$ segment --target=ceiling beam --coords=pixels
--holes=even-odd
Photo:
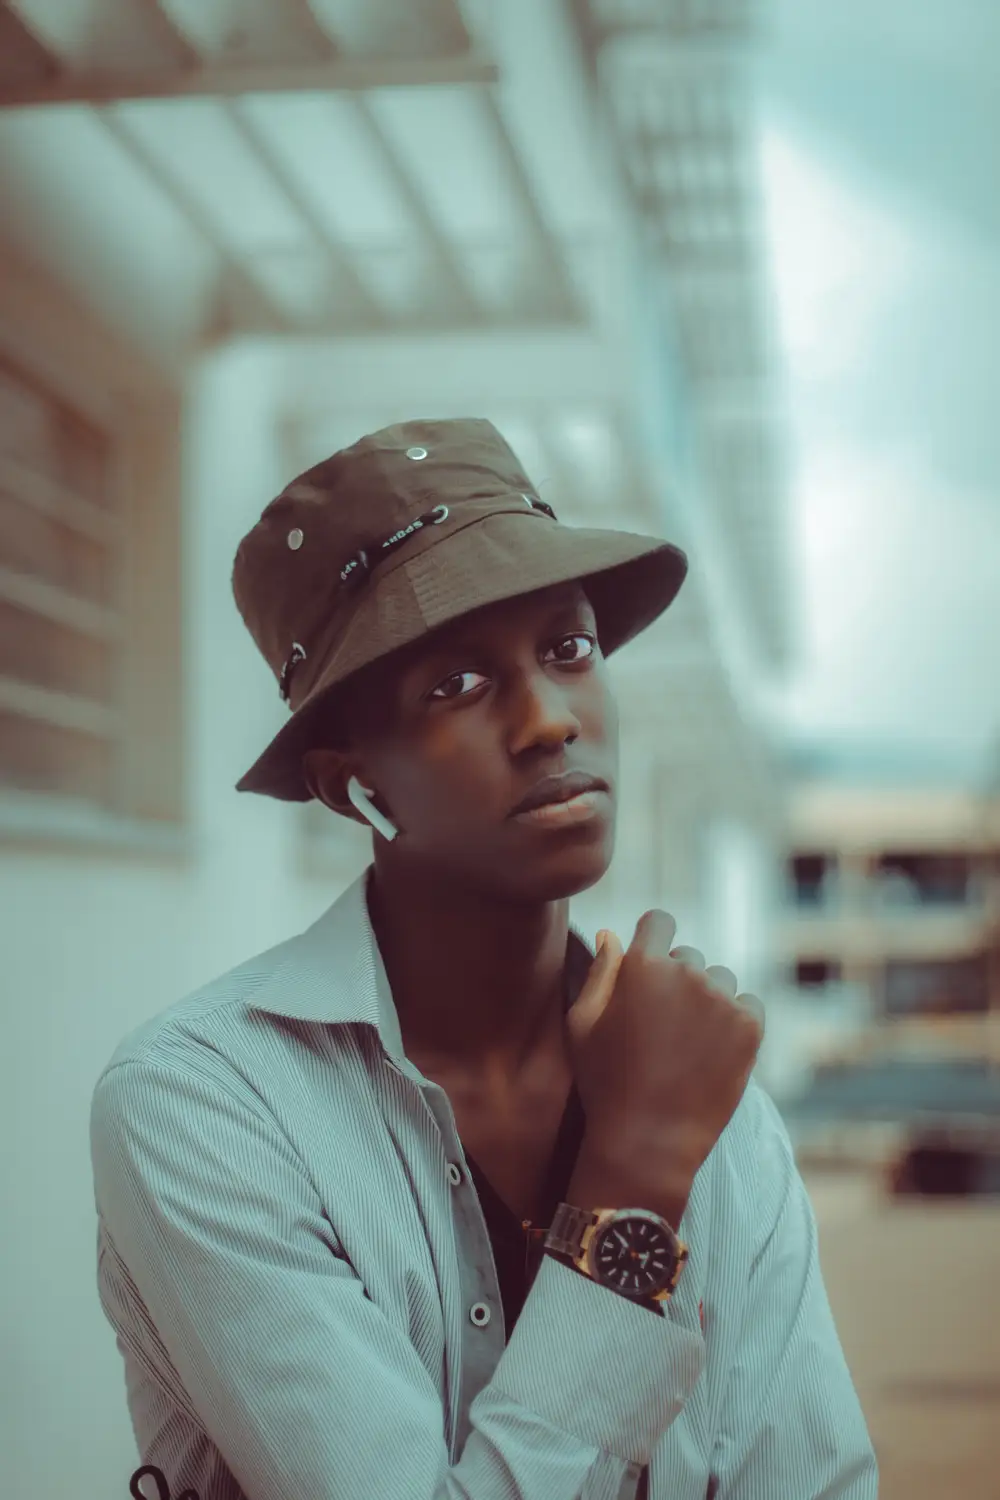
[[[311,237],[329,261],[331,270],[351,302],[353,316],[345,317],[343,325],[360,324],[366,328],[384,326],[387,322],[386,314],[371,289],[364,281],[344,246],[332,235],[305,194],[294,181],[262,131],[252,120],[243,105],[236,101],[226,101],[224,107],[229,120],[248,148],[262,164],[283,195],[309,230]]]
[[[199,65],[201,60],[197,50],[163,8],[160,0],[142,0],[141,11],[147,26],[165,49],[167,64],[185,69]]]
[[[479,300],[466,274],[459,255],[428,209],[424,196],[403,166],[382,127],[363,95],[358,92],[353,99],[354,108],[366,131],[385,173],[432,256],[435,270],[440,271],[447,289],[450,308],[455,314],[473,321],[482,321],[483,313]]]
[[[590,0],[569,0],[571,13],[586,47],[593,55],[609,43],[623,38],[662,42],[665,38],[672,44],[693,40],[699,41],[746,42],[757,37],[761,30],[759,0],[720,0],[696,6],[654,0],[645,6],[618,6],[618,13],[606,19],[601,13],[604,8]]]
[[[278,13],[268,10],[268,0],[249,5],[244,0],[238,15],[241,35],[239,50],[241,64],[269,64],[278,60],[287,65],[318,63],[335,59],[339,51],[333,40],[316,19],[309,0],[279,0]],[[205,55],[191,40],[187,32],[164,8],[165,0],[128,0],[131,5],[140,4],[150,27],[164,39],[170,56],[163,59],[164,65],[183,70],[207,66],[220,60],[216,54]],[[104,0],[112,9],[121,0]],[[260,21],[264,18],[272,24],[261,27]],[[277,34],[273,26],[276,20],[278,24]]]
[[[206,63],[183,69],[127,72],[123,70],[63,69],[50,75],[22,78],[0,76],[0,108],[17,108],[76,103],[106,104],[130,100],[200,97],[237,97],[249,94],[334,91],[361,94],[369,90],[393,87],[431,87],[491,83],[500,77],[496,63],[479,53],[449,56],[364,58],[338,58],[312,63]]]
[[[487,122],[522,219],[529,231],[532,243],[544,280],[547,304],[544,310],[548,316],[580,319],[582,314],[578,298],[558,243],[545,220],[535,194],[527,178],[522,161],[513,143],[495,91],[483,88],[480,93]]]
[[[18,13],[5,4],[0,2],[0,91],[12,87],[36,87],[52,78],[58,70],[58,63],[52,54]]]
[[[224,306],[218,312],[219,321],[237,324],[226,332],[242,332],[243,316],[235,314],[234,307],[249,316],[255,332],[290,333],[299,331],[287,314],[277,306],[269,290],[253,273],[252,268],[233,252],[197,202],[145,147],[112,108],[102,108],[97,115],[103,125],[135,160],[153,183],[173,202],[194,229],[213,251],[219,263]]]

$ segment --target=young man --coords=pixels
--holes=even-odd
[[[373,865],[309,930],[248,961],[139,1028],[118,1047],[96,1088],[92,1116],[101,1298],[124,1355],[130,1409],[142,1459],[205,1500],[632,1500],[875,1500],[877,1465],[822,1285],[814,1219],[779,1114],[749,1076],[761,1037],[760,1016],[731,973],[672,943],[675,924],[662,911],[645,914],[626,955],[611,935],[597,959],[568,920],[568,898],[600,880],[612,857],[618,772],[617,722],[604,659],[669,607],[686,574],[684,554],[656,538],[562,527],[491,424],[472,420],[403,424],[371,435],[292,482],[240,544],[233,575],[237,603],[293,714],[238,787],[294,802],[313,798],[376,827]]]

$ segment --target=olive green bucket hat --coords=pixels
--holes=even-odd
[[[602,652],[606,656],[636,636],[672,603],[687,573],[687,556],[670,542],[626,532],[565,526],[538,495],[512,450],[490,421],[478,419],[413,421],[383,428],[304,472],[271,501],[237,548],[232,577],[234,596],[243,620],[272,671],[292,715],[237,784],[237,789],[300,802],[312,800],[301,765],[334,689],[372,663],[479,607],[565,582],[580,580],[594,608]]]

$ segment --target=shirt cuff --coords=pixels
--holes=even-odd
[[[648,1463],[654,1448],[680,1412],[704,1367],[705,1347],[703,1338],[665,1316],[653,1319],[645,1308],[543,1254],[534,1283],[496,1367],[489,1388],[526,1407],[553,1426],[636,1464]]]
[[[635,1305],[645,1308],[661,1318],[665,1316],[664,1310],[661,1302],[652,1298],[642,1297],[627,1297],[628,1301]],[[544,1253],[564,1265],[576,1274],[590,1280],[594,1280],[578,1267],[571,1257],[554,1250],[546,1249]],[[616,1293],[613,1288],[604,1288],[616,1295],[625,1295],[621,1293]]]

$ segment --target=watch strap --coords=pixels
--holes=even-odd
[[[599,1211],[581,1209],[562,1201],[557,1208],[544,1243],[544,1248],[555,1253],[576,1258],[581,1254],[582,1241],[584,1232],[598,1221],[600,1215]]]

